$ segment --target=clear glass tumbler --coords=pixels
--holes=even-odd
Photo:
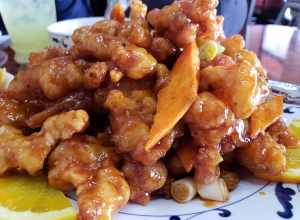
[[[47,26],[52,23],[56,22],[56,15],[55,0],[0,0],[0,11],[6,27],[8,31],[11,38],[12,45],[11,45],[15,52],[16,52],[15,59],[18,63],[24,64],[28,61],[28,57],[30,52],[38,51],[48,46],[49,42],[47,30]]]

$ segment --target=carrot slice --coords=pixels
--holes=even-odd
[[[197,153],[198,149],[195,145],[190,142],[186,142],[188,143],[183,143],[176,148],[176,153],[180,160],[183,166],[186,171],[186,172],[190,172],[192,170],[194,163],[194,159]]]
[[[265,131],[264,130],[280,118],[283,112],[283,97],[281,96],[274,96],[269,100],[264,103],[258,107],[256,111],[251,115],[250,120],[250,135],[253,139],[254,138],[260,133]]]
[[[199,56],[199,51],[196,44],[192,43],[186,47],[182,53],[177,60],[170,74],[170,79],[168,84],[163,88],[159,91],[158,96],[157,107],[153,125],[152,126],[150,131],[149,138],[145,146],[145,150],[150,150],[159,140],[169,133],[176,124],[184,115],[188,110],[197,97],[198,83],[198,73],[200,61]]]

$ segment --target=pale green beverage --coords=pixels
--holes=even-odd
[[[56,22],[56,17],[55,0],[0,0],[0,11],[6,27],[11,37],[12,47],[16,52],[15,59],[18,63],[22,63],[23,64],[27,62],[30,52],[35,52],[41,50],[49,45],[49,40],[47,30],[47,26],[52,23]]]

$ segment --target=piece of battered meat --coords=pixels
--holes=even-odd
[[[122,168],[122,170],[130,186],[131,194],[130,200],[134,202],[138,203],[142,205],[146,205],[150,200],[151,193],[163,187],[167,179],[167,170],[163,162],[159,161],[152,165],[148,166],[141,165],[140,163],[132,161],[126,161]]]
[[[64,112],[72,110],[76,110],[81,109],[86,110],[90,110],[92,106],[93,100],[92,93],[83,90],[79,90],[71,93],[66,96],[61,98],[50,104],[47,108],[32,115],[26,120],[26,125],[30,127],[31,128],[37,128],[41,127],[44,121],[51,116]]]
[[[111,146],[104,146],[95,137],[81,135],[77,135],[60,143],[57,147],[51,154],[48,161],[49,167],[48,180],[51,185],[62,190],[70,190],[76,187],[76,192],[78,200],[79,213],[78,218],[80,220],[104,220],[111,219],[111,215],[116,212],[128,202],[130,195],[129,187],[122,174],[114,166],[118,159],[118,157]]]
[[[279,144],[275,141],[272,138],[268,133],[264,133],[266,134],[261,134],[251,142],[250,142],[248,146],[241,148],[239,148],[236,154],[238,159],[240,163],[254,173],[258,173],[270,175],[279,175],[286,170],[286,149],[284,145]]]
[[[175,46],[176,45],[173,45],[171,41],[166,38],[160,37],[154,37],[151,44],[150,51],[153,56],[159,61],[161,61],[161,62],[166,60],[171,56],[175,54],[177,50]]]
[[[232,114],[229,108],[219,99],[211,93],[209,92],[203,92],[198,95],[198,96],[196,100],[191,107],[185,117],[185,121],[190,124],[197,124],[198,129],[210,129],[217,128],[224,124],[230,117],[229,115]]]
[[[155,58],[143,48],[134,45],[129,43],[125,40],[121,38],[113,36],[108,35],[103,33],[93,33],[88,29],[79,29],[74,32],[73,36],[73,40],[75,43],[71,50],[71,53],[74,58],[89,57],[93,57],[103,61],[112,60],[115,66],[119,68],[119,70],[125,73],[129,77],[135,79],[140,79],[150,74],[154,73],[157,62]]]
[[[19,127],[24,125],[24,121],[26,120],[28,116],[28,112],[26,106],[22,105],[19,101],[10,98],[5,95],[7,94],[1,93],[0,96],[0,125],[9,124],[14,126]]]
[[[41,64],[42,63],[47,60],[58,57],[60,57],[68,55],[68,51],[65,49],[61,47],[50,47],[48,48],[43,50],[39,52],[31,52],[29,58],[28,66],[32,66]]]
[[[165,6],[161,9],[154,9],[149,12],[147,16],[148,21],[154,28],[158,33],[170,40],[178,47],[183,48],[190,43],[195,42],[197,34],[198,28],[198,24],[193,24],[191,20],[184,12],[180,1],[175,1],[170,5]]]
[[[203,92],[198,95],[196,100],[191,107],[185,116],[185,120],[188,124],[190,129],[194,144],[199,147],[194,164],[195,168],[195,179],[198,184],[207,184],[213,182],[220,174],[218,165],[222,160],[219,147],[221,140],[229,134],[234,123],[234,116],[230,109],[219,99],[216,96],[209,92]]]
[[[73,136],[73,134],[81,132],[87,127],[89,118],[87,113],[81,109],[77,111],[72,111],[53,116],[49,118],[44,122],[43,126],[39,132],[31,134],[30,136],[24,136],[20,130],[8,125],[4,125],[0,127],[0,137],[1,141],[0,146],[0,175],[10,170],[27,171],[29,174],[34,175],[43,168],[45,160],[50,152],[60,140],[64,140]]]
[[[82,74],[80,70],[73,62],[71,57],[66,56],[46,60],[38,65],[33,66],[20,71],[15,78],[10,84],[7,91],[13,97],[16,99],[21,100],[31,99],[35,97],[39,97],[44,96],[51,100],[54,100],[62,97],[68,93],[74,90],[79,88],[82,84]]]
[[[108,65],[104,62],[95,62],[97,63],[93,63],[89,68],[85,70],[83,78],[83,84],[86,89],[91,89],[91,90],[99,88],[100,86],[104,81],[109,69]]]
[[[169,134],[162,138],[160,142],[149,151],[145,151],[144,146],[148,137],[151,124],[152,126],[154,114],[156,110],[156,101],[152,92],[148,90],[134,90],[126,96],[124,93],[119,90],[111,90],[108,95],[104,106],[110,110],[110,118],[112,133],[112,139],[118,150],[123,153],[128,153],[133,159],[138,161],[145,165],[149,165],[153,164],[167,153],[167,151],[171,148],[177,133],[176,129],[172,130]]]
[[[151,44],[152,38],[151,34],[151,30],[146,19],[147,7],[142,1],[138,0],[133,0],[132,2],[131,0],[130,11],[130,21],[125,21],[119,33],[119,36],[128,39],[129,42],[140,47],[145,48],[149,48]]]
[[[156,106],[156,102],[151,93],[152,92],[146,90],[136,91],[141,94],[142,93],[141,97],[135,99],[131,96],[127,97],[119,90],[113,90],[109,92],[109,93],[105,102],[105,106],[110,110],[110,118],[112,133],[112,139],[116,146],[120,152],[128,153],[134,151],[139,145],[144,143],[147,139],[149,131],[149,127],[152,123],[155,110]]]
[[[219,40],[224,38],[223,27],[223,18],[219,16],[216,16],[216,8],[218,1],[214,0],[178,0],[180,1],[175,1],[171,4],[166,6],[161,9],[154,9],[149,12],[147,16],[147,20],[154,28],[159,34],[167,38],[173,42],[179,48],[184,47],[188,44],[196,41],[207,40]]]
[[[189,125],[194,142],[199,146],[217,146],[220,142],[228,133],[234,121],[234,116],[230,109],[219,99],[210,92],[203,92],[198,95],[198,97],[189,110],[186,115],[185,120]]]
[[[298,141],[297,137],[294,136],[289,130],[282,118],[281,118],[278,120],[270,126],[267,130],[267,131],[274,140],[280,144],[284,145],[287,147],[294,147],[297,145]]]
[[[67,191],[77,187],[87,181],[90,177],[94,175],[97,169],[101,168],[103,161],[107,160],[106,163],[114,165],[118,160],[117,156],[113,149],[113,146],[103,146],[98,139],[94,137],[85,135],[74,135],[73,137],[67,140],[62,141],[55,149],[51,154],[48,160],[49,169],[48,178],[50,184],[62,190]]]
[[[127,204],[130,197],[130,189],[122,173],[112,166],[107,166],[109,167],[104,167],[98,170],[97,171],[95,176],[87,182],[77,188],[78,201],[79,213],[78,220],[112,220],[112,214],[117,212],[123,207]]]
[[[223,160],[219,150],[217,146],[211,146],[209,147],[200,147],[198,150],[194,163],[195,169],[195,173],[194,178],[196,183],[199,184],[208,184],[214,181],[219,177],[220,173],[219,163]]]
[[[210,87],[213,89],[213,93],[224,102],[228,105],[235,114],[236,118],[244,119],[248,118],[254,111],[258,105],[265,101],[269,93],[269,89],[268,89],[266,80],[264,77],[260,83],[261,78],[255,66],[245,61],[243,61],[234,65],[226,66],[211,66],[204,69],[201,72],[200,88],[206,90]]]

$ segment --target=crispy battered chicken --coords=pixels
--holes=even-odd
[[[49,106],[41,111],[37,112],[38,113],[33,114],[25,121],[27,126],[31,128],[37,128],[41,127],[44,121],[51,116],[63,112],[80,109],[89,110],[92,108],[92,100],[93,98],[91,93],[83,90],[79,90],[71,93],[64,97],[48,104]]]
[[[48,162],[49,164],[49,170],[48,179],[50,184],[62,190],[70,190],[76,187],[76,192],[78,199],[79,214],[78,219],[81,220],[90,220],[94,219],[101,220],[106,220],[111,219],[111,215],[116,212],[128,202],[130,194],[129,187],[123,176],[123,174],[114,167],[116,162],[118,161],[118,157],[111,146],[103,146],[95,137],[80,135],[82,136],[75,136],[68,140],[62,141],[51,154]]]
[[[287,147],[295,147],[297,144],[298,143],[298,139],[293,135],[291,133],[288,128],[284,122],[282,118],[281,118],[278,120],[267,129],[267,131],[274,140],[280,144],[284,145]]]
[[[195,178],[197,183],[206,184],[214,181],[220,175],[218,165],[222,160],[220,153],[219,145],[222,139],[231,132],[234,121],[234,115],[226,105],[222,101],[212,94],[208,92],[203,92],[199,94],[197,99],[191,107],[185,117],[185,121],[188,123],[194,143],[195,144],[200,147],[195,160]]]
[[[7,91],[10,95],[12,97],[16,99],[21,100],[31,99],[35,97],[42,97],[44,96],[50,100],[54,100],[62,97],[68,93],[74,90],[79,88],[82,84],[82,74],[79,68],[75,65],[70,57],[64,56],[50,59],[45,61],[38,65],[35,65],[24,70],[19,72],[15,78],[9,86]]]
[[[255,173],[259,173],[271,175],[278,175],[285,171],[286,167],[286,159],[285,155],[286,153],[286,149],[284,145],[279,144],[275,141],[272,138],[268,133],[264,134],[261,134],[248,145],[247,147],[241,148],[237,151],[237,157],[240,163],[250,170],[251,172]]]
[[[43,168],[45,160],[50,152],[60,140],[64,140],[73,136],[73,134],[84,131],[88,124],[89,116],[85,111],[79,110],[77,111],[72,111],[53,116],[49,118],[44,122],[43,126],[39,132],[31,134],[30,136],[24,136],[21,130],[15,128],[9,125],[4,125],[0,127],[0,137],[1,141],[0,146],[0,175],[10,170],[27,171],[29,174],[34,175]]]
[[[28,66],[40,65],[42,63],[47,60],[58,57],[62,57],[68,55],[68,51],[63,48],[59,47],[50,47],[48,48],[43,50],[39,52],[32,52],[29,57],[29,61]]]
[[[0,125],[9,124],[13,125],[18,127],[24,125],[24,122],[28,116],[27,108],[18,101],[17,100],[8,98],[6,94],[2,93],[0,95]]]
[[[265,100],[269,93],[266,80],[264,80],[261,84],[259,79],[260,77],[258,72],[256,68],[248,62],[244,61],[234,65],[226,66],[211,66],[206,68],[201,71],[201,89],[212,87],[214,94],[228,105],[235,114],[237,118],[243,119],[247,118],[252,114],[259,104],[260,104]]]
[[[149,165],[153,164],[167,153],[167,152],[171,147],[174,141],[176,134],[179,131],[174,130],[166,136],[154,147],[149,151],[144,150],[144,145],[147,140],[150,128],[153,121],[153,117],[155,112],[156,102],[152,93],[146,90],[133,90],[128,98],[120,90],[112,90],[109,94],[106,100],[105,105],[111,112],[110,118],[112,131],[112,139],[120,152],[129,153],[131,157],[145,165]]]
[[[183,1],[175,1],[170,5],[165,6],[161,9],[154,9],[148,13],[147,18],[148,21],[160,35],[161,35],[172,41],[177,47],[184,47],[188,44],[196,41],[196,38],[198,41],[205,40],[216,40],[223,39],[224,35],[222,27],[223,23],[223,18],[216,15],[216,7],[219,1],[213,0],[185,0]]]
[[[94,57],[101,60],[107,60],[111,59],[115,65],[117,67],[129,77],[135,79],[139,79],[144,77],[147,75],[154,73],[155,67],[157,63],[156,59],[148,52],[144,48],[138,47],[123,40],[117,37],[108,35],[101,33],[92,33],[89,29],[83,28],[75,31],[73,35],[73,41],[77,43],[75,45],[71,51],[73,58],[79,58],[85,56],[89,56]]]
[[[150,200],[151,193],[163,187],[167,179],[167,170],[163,162],[159,161],[152,165],[148,166],[141,165],[140,163],[132,161],[126,161],[122,168],[122,170],[130,186],[131,194],[130,200],[139,204],[146,205]]]
[[[104,81],[109,69],[108,65],[104,62],[97,62],[93,64],[89,67],[89,68],[85,70],[83,78],[83,84],[86,89],[95,89],[99,88]]]

